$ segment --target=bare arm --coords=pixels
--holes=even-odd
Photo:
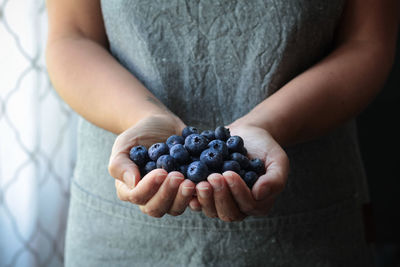
[[[48,71],[52,82],[59,95],[77,112],[85,118],[100,127],[118,134],[125,130],[147,116],[155,114],[167,114],[172,115],[165,106],[160,103],[137,79],[114,59],[107,49],[108,44],[101,12],[99,0],[47,0],[47,5],[49,17],[49,33],[46,54]]]
[[[351,0],[347,4],[336,38],[336,48],[325,58],[320,62],[295,78],[274,94],[255,107],[250,113],[238,120],[235,124],[246,123],[266,129],[283,146],[304,141],[321,135],[359,113],[373,98],[380,90],[388,74],[393,62],[398,25],[398,17],[400,5],[397,0]]]

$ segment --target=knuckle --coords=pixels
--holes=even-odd
[[[129,201],[135,204],[141,205],[144,204],[143,201],[143,199],[139,196],[135,194],[130,194],[128,198]]]
[[[168,193],[164,191],[165,192],[160,192],[160,196],[159,197],[161,202],[163,203],[168,202],[171,198],[171,197]]]
[[[210,212],[212,213],[207,213],[206,216],[210,218],[217,218],[218,216],[218,214],[216,213]]]
[[[116,161],[117,160],[111,159],[109,162],[108,167],[108,171],[112,177],[116,178],[117,176],[118,178],[118,165]]]
[[[182,210],[173,210],[168,213],[172,216],[178,216],[182,214],[183,214],[184,211]]]
[[[118,190],[116,192],[117,196],[121,201],[125,201],[125,198],[122,197]]]
[[[243,213],[247,214],[251,213],[256,209],[256,205],[253,203],[245,203],[247,204],[243,206],[241,210]]]
[[[219,217],[221,218],[220,219],[224,221],[224,222],[228,222],[243,221],[246,216],[240,215],[226,216],[228,215],[223,215]]]
[[[156,208],[146,208],[146,214],[152,217],[159,218],[163,217],[163,216],[165,213]]]
[[[232,222],[235,220],[231,217],[226,215],[223,215],[219,216],[220,219],[225,222]]]

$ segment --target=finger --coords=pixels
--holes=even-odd
[[[253,215],[257,207],[254,199],[250,190],[246,184],[240,176],[236,173],[232,171],[225,171],[223,175],[232,195],[233,198],[242,212],[249,215]]]
[[[129,201],[130,196],[132,193],[132,189],[128,188],[128,186],[123,182],[117,179],[115,179],[115,183],[116,191],[118,198],[123,201]]]
[[[202,209],[203,213],[207,216],[213,218],[218,217],[218,214],[215,205],[213,195],[213,190],[211,185],[207,182],[200,182],[196,187],[197,197]]]
[[[108,168],[108,170],[111,176],[122,181],[130,188],[136,186],[140,179],[140,172],[138,168],[134,162],[129,158],[129,154],[124,152],[118,152],[110,157]]]
[[[189,205],[190,209],[193,211],[194,211],[198,212],[202,210],[201,205],[198,200],[197,197],[194,197],[190,200]]]
[[[284,151],[282,150],[277,152],[271,153],[273,155],[267,155],[266,164],[266,173],[258,178],[257,182],[253,185],[252,192],[254,197],[257,201],[265,199],[272,197],[276,197],[278,194],[282,192],[286,184],[287,179],[289,170],[289,161]]]
[[[245,216],[239,209],[232,196],[223,176],[220,174],[213,173],[208,178],[209,183],[213,186],[213,195],[218,217],[222,220],[227,222],[243,220]]]
[[[168,174],[165,170],[161,169],[156,169],[144,176],[132,191],[129,201],[135,204],[142,205],[146,204],[157,192],[163,183],[166,178]]]
[[[192,198],[195,191],[195,184],[191,181],[187,179],[180,184],[178,192],[174,201],[168,213],[171,215],[176,216],[182,214],[185,210]]]
[[[161,217],[170,210],[175,198],[181,183],[185,180],[181,173],[175,171],[170,173],[169,173],[167,177],[155,195],[144,205],[143,210],[145,213],[153,217]]]

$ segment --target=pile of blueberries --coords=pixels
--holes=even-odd
[[[181,136],[173,135],[168,138],[165,143],[156,143],[150,146],[148,150],[143,146],[135,146],[130,149],[130,158],[140,169],[142,177],[154,169],[161,168],[168,172],[175,171],[179,171],[188,179],[196,183],[206,180],[208,175],[212,173],[222,173],[229,170],[235,172],[241,176],[249,188],[252,188],[259,176],[265,173],[264,163],[259,159],[249,159],[247,156],[247,151],[244,146],[243,139],[239,136],[231,136],[229,129],[222,126],[217,127],[215,130],[206,130],[200,133],[196,127],[188,126],[183,129]]]

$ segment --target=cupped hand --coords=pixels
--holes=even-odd
[[[207,180],[196,185],[197,199],[193,199],[190,203],[190,207],[194,210],[202,210],[206,216],[213,217],[217,217],[224,221],[239,221],[250,215],[258,216],[267,214],[272,207],[275,199],[284,188],[286,183],[289,170],[289,161],[287,155],[281,147],[266,130],[255,126],[235,123],[228,126],[232,136],[237,135],[242,137],[244,141],[244,145],[247,149],[249,158],[259,158],[265,163],[266,173],[258,178],[251,191],[237,173],[230,171],[220,174],[215,173],[208,176]]]
[[[113,146],[108,168],[111,176],[115,178],[115,185],[118,197],[123,201],[127,201],[139,205],[142,212],[154,217],[161,217],[167,213],[175,216],[181,214],[185,210],[193,196],[195,189],[195,184],[189,180],[185,180],[182,174],[178,172],[172,172],[168,173],[162,169],[156,169],[147,174],[141,180],[140,171],[134,162],[130,160],[129,155],[131,147],[141,145],[148,147],[157,142],[164,142],[170,136],[175,134],[179,135],[185,126],[181,120],[171,115],[153,115],[143,119],[136,124],[119,135],[116,139]]]

